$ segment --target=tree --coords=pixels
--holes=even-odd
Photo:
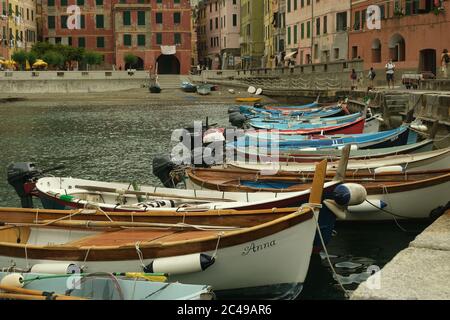
[[[53,44],[46,42],[38,42],[32,45],[31,51],[35,53],[37,57],[41,58],[49,51],[51,51],[55,49],[55,47]]]
[[[129,53],[124,56],[124,61],[126,65],[126,66],[130,67],[134,65],[138,62],[138,57],[130,53]]]
[[[18,50],[13,53],[11,57],[20,67],[21,70],[26,69],[24,68],[27,58],[27,53],[23,50]]]
[[[87,66],[92,65],[98,65],[102,63],[103,61],[103,55],[97,52],[91,51],[86,51],[83,56],[83,61]]]
[[[27,53],[27,59],[31,67],[36,61],[37,59],[37,56],[35,52],[31,51]]]
[[[43,59],[51,66],[56,68],[60,68],[64,66],[64,56],[60,53],[56,51],[49,51],[44,54]]]

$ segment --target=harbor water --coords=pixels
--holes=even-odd
[[[109,181],[136,182],[140,184],[160,185],[159,180],[152,175],[152,160],[154,156],[167,154],[173,144],[171,136],[174,129],[192,126],[194,121],[209,119],[210,123],[217,123],[222,126],[228,126],[227,105],[205,105],[192,103],[191,105],[151,105],[147,104],[127,106],[123,105],[69,106],[22,106],[18,103],[10,105],[0,105],[0,177],[0,206],[20,206],[20,201],[13,189],[6,181],[6,166],[12,162],[35,162],[39,168],[46,168],[62,164],[66,167],[51,174],[61,176],[71,176],[86,179]],[[374,266],[381,268],[401,250],[407,247],[410,241],[427,226],[427,222],[387,222],[368,224],[356,224],[341,223],[336,226],[335,235],[328,247],[328,252],[338,275],[334,275],[324,256],[313,256],[305,286],[299,299],[345,299],[344,294],[336,282],[337,277],[347,290],[353,290],[368,277],[367,269]]]

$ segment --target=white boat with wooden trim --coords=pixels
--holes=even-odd
[[[227,295],[242,291],[253,297],[278,298],[295,298],[300,293],[308,270],[317,224],[315,213],[309,206],[268,222],[255,224],[247,227],[237,225],[233,227],[186,225],[154,225],[137,222],[96,221],[59,219],[49,221],[36,219],[30,223],[16,223],[7,215],[3,215],[0,230],[0,266],[20,268],[25,269],[29,266],[59,262],[82,266],[85,272],[160,272],[169,274],[169,281],[178,281],[188,284],[210,284],[216,293]],[[321,203],[326,167],[326,163],[322,162],[315,175],[309,200],[311,206]]]
[[[441,206],[445,206],[450,200],[450,168],[443,170],[435,170],[419,172],[399,173],[386,172],[365,174],[357,173],[350,173],[345,177],[345,182],[356,183],[364,186],[367,192],[367,198],[362,205],[349,206],[345,221],[365,221],[403,219],[424,219],[429,218],[433,211]],[[190,189],[251,192],[274,192],[278,193],[298,191],[308,187],[311,177],[310,172],[300,174],[293,172],[278,173],[271,175],[263,175],[258,172],[252,171],[225,169],[213,169],[197,168],[186,170],[186,187]]]
[[[387,156],[383,158],[365,159],[356,160],[351,158],[348,162],[347,170],[359,173],[382,172],[409,172],[431,170],[438,170],[450,168],[450,148],[446,148],[422,153],[407,155],[409,154]],[[236,169],[242,169],[255,171],[278,172],[313,172],[315,169],[314,163],[282,162],[253,162],[234,161],[226,163],[225,167],[229,166]],[[338,166],[338,162],[329,162],[327,170],[329,172],[335,171]]]

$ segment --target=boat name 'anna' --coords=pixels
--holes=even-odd
[[[244,250],[242,253],[243,256],[245,256],[251,253],[255,253],[262,250],[269,248],[276,245],[276,240],[271,240],[273,241],[262,243],[264,244],[256,244],[253,242],[248,246],[244,248]]]

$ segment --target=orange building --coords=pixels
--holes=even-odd
[[[365,69],[373,67],[384,72],[385,65],[391,58],[394,62],[397,70],[403,72],[408,71],[419,72],[430,71],[439,77],[441,76],[440,65],[442,50],[450,47],[450,1],[436,0],[352,0],[350,32],[349,33],[349,59],[363,58]],[[366,20],[367,8],[371,5],[376,5],[380,7],[381,21],[380,29],[371,27]]]
[[[0,39],[1,37],[0,46],[0,58],[8,59],[9,57],[8,53],[9,47],[8,26],[8,2],[6,1],[0,1]]]

